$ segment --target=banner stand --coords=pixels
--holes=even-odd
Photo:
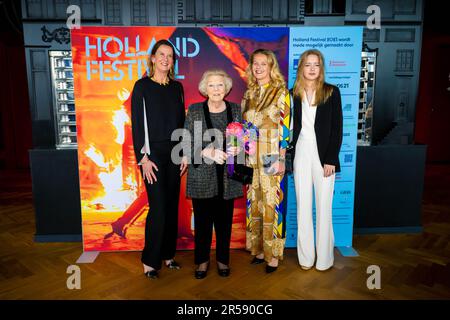
[[[90,251],[86,252],[83,252],[76,262],[77,264],[92,263],[95,261],[100,252],[98,251]]]
[[[345,257],[358,257],[359,255],[357,251],[352,247],[348,246],[338,246],[340,247],[336,247],[339,251],[342,256]]]

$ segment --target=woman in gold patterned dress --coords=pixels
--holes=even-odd
[[[289,136],[290,104],[289,93],[285,85],[285,81],[281,73],[274,53],[270,50],[258,49],[252,53],[247,70],[248,82],[248,87],[242,103],[243,113],[243,119],[252,123],[259,129],[256,152],[248,158],[248,165],[254,169],[253,180],[248,190],[247,199],[247,248],[254,257],[251,263],[256,265],[266,261],[266,272],[271,273],[277,269],[279,260],[282,260],[285,242],[285,234],[283,223],[284,218],[280,209],[280,204],[283,198],[283,193],[280,186],[285,170],[285,157]]]

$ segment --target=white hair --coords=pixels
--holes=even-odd
[[[208,78],[212,76],[222,76],[224,79],[225,91],[225,95],[227,95],[230,91],[232,87],[232,80],[231,78],[224,70],[220,69],[209,69],[203,73],[202,77],[199,83],[198,88],[200,92],[203,96],[207,97],[207,90],[206,90]]]

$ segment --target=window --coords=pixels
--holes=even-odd
[[[55,9],[55,18],[64,19],[67,17],[66,11],[69,4],[67,0],[55,0],[54,11]]]
[[[314,5],[314,13],[319,14],[329,14],[330,12],[331,0],[315,0]]]
[[[116,25],[121,24],[122,19],[121,18],[121,0],[105,0],[104,5],[105,3],[105,16],[106,24]]]
[[[414,50],[397,50],[396,57],[396,67],[395,71],[402,72],[413,72],[413,64]]]
[[[385,34],[385,42],[415,42],[415,29],[397,28],[387,28]]]
[[[93,19],[97,17],[96,6],[96,1],[94,0],[82,0],[81,3],[81,14],[83,19]]]
[[[260,20],[267,21],[272,20],[272,10],[273,4],[272,0],[252,0],[252,18],[255,20]]]
[[[211,19],[213,20],[217,20],[221,21],[226,20],[231,20],[232,16],[232,4],[231,0],[216,0],[211,3]]]
[[[305,0],[305,13],[309,15],[330,15],[332,14],[341,15],[345,14],[345,0]]]
[[[394,10],[394,14],[403,14],[412,15],[416,14],[416,0],[395,0]]]
[[[162,25],[173,25],[174,23],[174,14],[173,1],[169,0],[159,0],[159,24]]]
[[[304,21],[305,9],[305,1],[303,0],[289,0],[288,3],[288,17],[289,21]]]
[[[30,18],[43,18],[42,12],[43,14],[42,5],[42,0],[28,0],[27,3],[27,17]]]
[[[345,0],[332,0],[332,14],[345,14]]]
[[[363,40],[366,42],[379,42],[380,40],[380,30],[376,29],[370,29],[364,28],[363,33]]]
[[[132,0],[132,24],[135,25],[147,25],[148,23],[147,2],[146,0]]]
[[[185,0],[184,7],[185,17],[185,21],[194,21],[195,19],[195,0]]]

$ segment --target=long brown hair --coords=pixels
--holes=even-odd
[[[173,80],[175,76],[175,70],[176,56],[174,46],[168,40],[164,39],[163,39],[156,42],[151,51],[151,53],[148,60],[149,70],[148,76],[151,77],[153,76],[155,71],[155,67],[151,60],[151,59],[156,53],[159,48],[163,45],[169,46],[172,49],[173,53],[173,62],[172,66],[169,71],[168,76],[169,78]]]
[[[256,55],[261,54],[266,55],[270,69],[270,84],[274,87],[285,87],[285,80],[280,70],[275,54],[271,50],[263,49],[257,49],[251,54],[248,65],[246,69],[246,73],[248,81],[247,88],[245,95],[245,99],[251,99],[255,98],[255,94],[257,89],[259,85],[256,79],[253,75],[252,68],[253,63]]]
[[[303,71],[306,60],[309,55],[316,55],[319,60],[319,76],[316,80],[315,87],[316,92],[315,95],[315,101],[317,106],[323,103],[332,95],[333,87],[325,82],[325,72],[324,67],[325,67],[323,54],[319,50],[315,49],[311,49],[304,52],[301,56],[298,64],[296,80],[294,84],[293,92],[295,97],[299,97],[302,101],[304,97],[305,83],[306,81],[303,75]]]

